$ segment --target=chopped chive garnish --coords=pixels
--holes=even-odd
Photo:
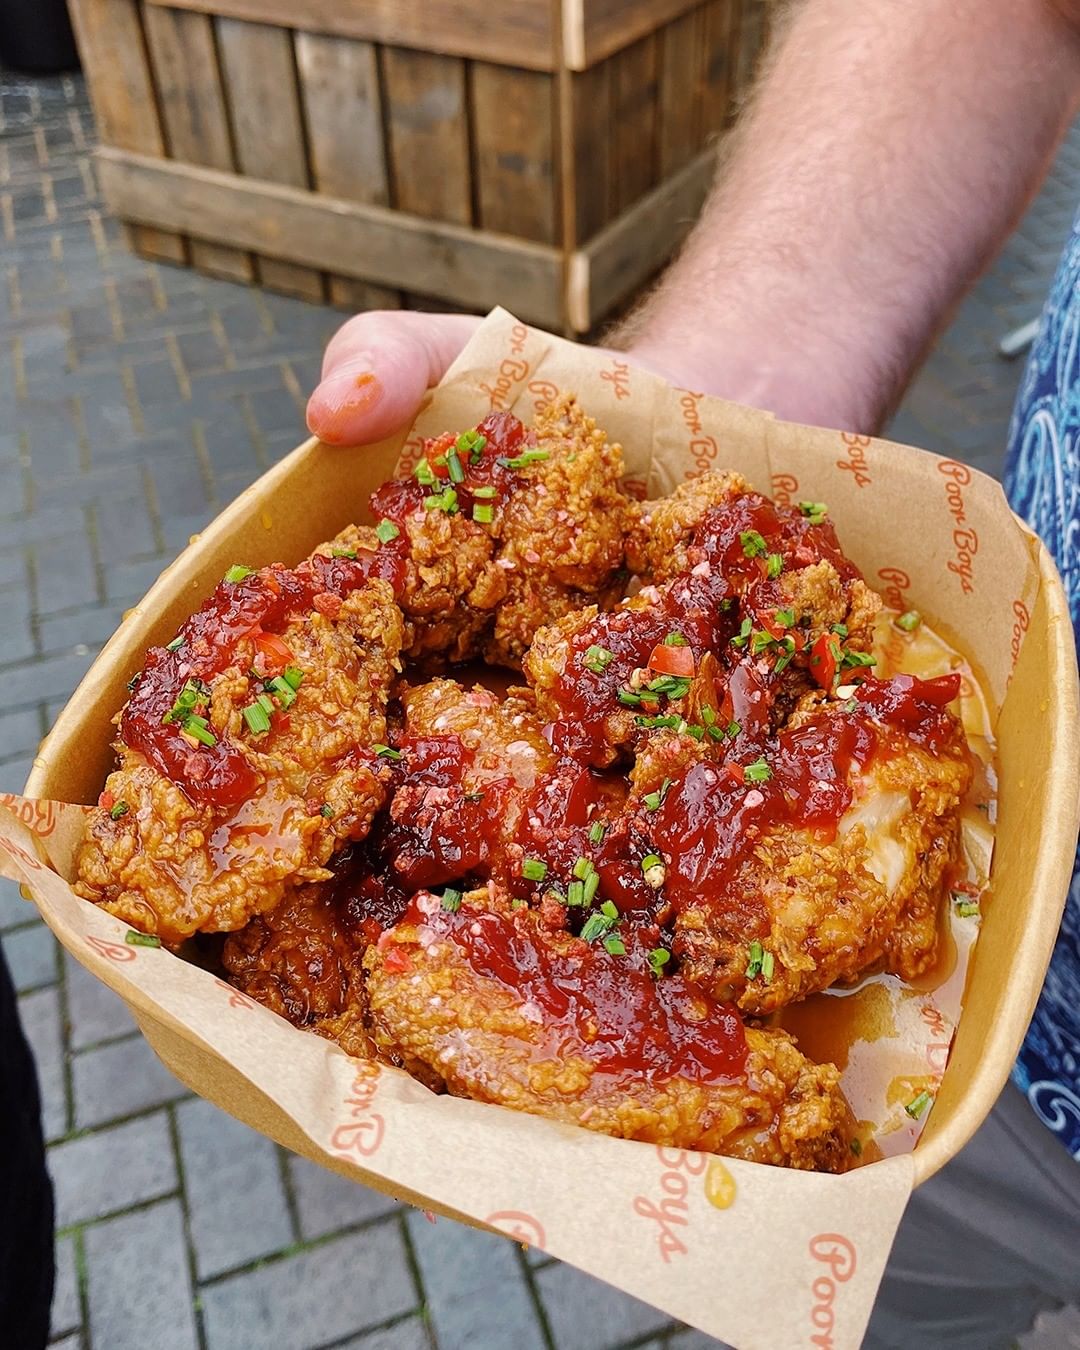
[[[768,782],[772,776],[772,771],[764,756],[762,756],[749,766],[745,766],[743,771],[745,781],[754,782]]]
[[[958,916],[963,917],[971,917],[980,914],[980,908],[978,902],[972,900],[965,896],[954,893],[953,898],[955,903]]]
[[[217,744],[217,738],[210,729],[205,718],[194,715],[189,715],[182,724],[182,729],[185,734],[206,746],[211,747]]]
[[[442,909],[452,913],[456,912],[460,909],[462,897],[462,892],[458,889],[448,887],[443,893],[441,899],[441,905]]]
[[[590,859],[584,856],[579,856],[575,862],[573,870],[574,877],[583,881],[588,877],[593,870],[593,865]]]
[[[517,470],[538,462],[546,461],[550,456],[550,451],[538,449],[531,449],[523,452],[519,456],[512,458],[502,458],[498,461],[506,467]]]
[[[585,904],[585,890],[584,883],[580,880],[572,880],[567,887],[567,905],[573,907],[583,907]]]
[[[932,1098],[931,1094],[927,1091],[923,1090],[911,1101],[905,1105],[904,1110],[912,1119],[919,1119],[922,1113],[931,1102]]]
[[[138,686],[141,679],[141,672],[136,672],[127,683],[127,689],[129,693],[134,693]]]
[[[731,645],[737,648],[745,647],[752,630],[752,620],[748,617],[742,621],[739,633],[731,639]]]
[[[125,943],[129,945],[157,948],[161,947],[161,940],[158,936],[144,933],[129,929],[125,935]]]
[[[668,728],[678,728],[683,719],[674,714],[651,716],[640,715],[635,718],[635,724],[641,727],[649,729]]]
[[[751,639],[751,650],[754,655],[758,655],[773,645],[775,640],[766,630],[760,630],[753,633]]]
[[[598,911],[594,910],[584,924],[580,935],[585,941],[592,942],[610,933],[618,924],[620,920],[620,913],[611,901],[605,901]]]
[[[649,963],[653,973],[658,977],[662,975],[664,968],[671,959],[671,952],[661,947],[650,950],[648,954]]]
[[[437,479],[425,456],[419,461],[414,471],[414,475],[421,486],[434,486]]]
[[[665,777],[659,789],[643,796],[642,801],[647,810],[652,811],[657,810],[664,800],[671,785],[671,780]]]
[[[583,885],[583,901],[585,905],[591,904],[599,888],[600,882],[600,878],[599,873],[593,870],[584,878]]]
[[[113,805],[109,812],[111,820],[118,820],[129,812],[129,806],[126,801],[120,800]]]
[[[827,514],[828,509],[825,503],[821,502],[800,501],[797,505],[801,513],[808,519],[811,524],[820,524]]]
[[[754,979],[760,974],[764,956],[762,945],[757,939],[748,944],[748,963],[744,974],[747,979]]]
[[[480,500],[491,500],[495,498],[497,494],[497,489],[493,486],[484,485],[471,488],[470,490],[473,497]]]
[[[705,733],[705,728],[695,724],[685,724],[682,729],[684,733],[696,741],[700,741],[704,739]]]
[[[683,698],[688,692],[692,682],[690,678],[680,676],[662,675],[649,683],[647,687],[649,691],[664,695],[673,701]]]
[[[733,739],[739,735],[742,729],[740,724],[737,720],[733,720],[728,725],[727,730],[726,728],[727,735]]]
[[[400,761],[402,757],[401,752],[385,744],[380,743],[376,743],[373,747],[376,756],[394,762]]]
[[[873,654],[850,650],[845,650],[842,657],[842,668],[870,667],[876,664],[876,659]]]
[[[761,975],[764,982],[769,983],[773,977],[774,969],[774,956],[771,951],[765,950],[762,955],[761,966]]]
[[[620,937],[612,934],[603,938],[603,945],[606,951],[612,955],[624,955],[626,951],[625,945]]]
[[[617,696],[618,702],[623,705],[629,707],[635,707],[641,704],[641,696],[637,693],[629,689],[619,689]]]
[[[842,638],[847,638],[849,633],[847,625],[842,623],[838,623],[831,626],[831,632]]]
[[[191,714],[195,707],[207,701],[209,697],[209,688],[200,681],[195,679],[190,679],[185,682],[172,707],[162,718],[163,725],[178,721],[182,721]]]
[[[766,559],[766,576],[770,579],[775,579],[780,576],[783,569],[783,557],[778,553],[769,553]]]
[[[459,484],[464,481],[465,475],[456,447],[447,452],[446,462],[450,478],[452,482]]]
[[[704,705],[701,709],[701,718],[706,727],[711,727],[715,725],[716,721],[716,711],[712,708]]]
[[[241,565],[232,565],[225,574],[224,581],[231,583],[238,583],[254,573],[254,569]]]
[[[356,551],[342,548],[334,548],[332,551],[332,558],[339,559],[355,560],[358,557]]]
[[[167,644],[167,650],[175,652],[182,648],[185,644],[185,640],[183,636],[178,636]]]
[[[329,803],[324,803],[320,810],[320,815],[327,819],[333,819],[335,812]]]
[[[853,1138],[850,1142],[850,1150],[855,1157],[861,1157],[862,1151],[862,1142],[857,1138]]]
[[[674,631],[667,634],[662,641],[662,645],[684,647],[689,645],[688,641],[683,634],[677,631]]]
[[[284,674],[266,682],[266,688],[276,695],[283,710],[289,708],[296,699],[296,690],[290,680]]]
[[[461,433],[455,443],[455,450],[462,454],[469,454],[471,459],[474,464],[478,462],[487,443],[487,438],[474,429]]]
[[[271,726],[270,717],[261,702],[257,700],[241,709],[242,715],[250,731],[255,735],[262,734],[270,730]]]
[[[776,610],[775,616],[775,620],[777,624],[785,628],[792,627],[795,623],[795,613],[793,608],[782,608]]]
[[[606,830],[605,824],[600,821],[596,821],[591,826],[589,832],[589,839],[592,844],[597,845],[602,841]]]
[[[384,518],[378,522],[375,532],[380,543],[388,543],[399,537],[400,533],[398,526],[388,519]],[[351,556],[355,557],[355,553]]]
[[[514,898],[511,902],[511,909],[514,911],[526,908],[528,903],[524,898]]]
[[[618,910],[612,901],[605,901],[600,908],[602,913],[613,922],[618,922],[620,915]]]
[[[524,878],[535,881],[544,881],[548,869],[546,863],[539,859],[525,858],[521,866],[521,874]]]
[[[425,510],[440,510],[448,514],[454,514],[458,511],[457,494],[453,487],[446,487],[441,494],[425,496],[424,503]]]
[[[768,550],[766,543],[762,535],[755,530],[740,531],[739,538],[744,554],[748,558],[752,558],[766,554]]]
[[[858,706],[858,700],[854,696],[840,704],[840,710],[846,713],[851,713],[857,710]]]
[[[294,691],[298,690],[304,679],[304,673],[299,667],[293,666],[287,666],[282,673],[282,677],[285,681]]]
[[[614,653],[594,643],[586,651],[580,659],[582,664],[593,673],[602,674],[615,658]]]
[[[489,504],[478,503],[473,506],[472,514],[472,518],[475,522],[485,524],[491,524],[493,521],[493,507]]]
[[[660,856],[655,854],[649,854],[641,861],[641,869],[643,874],[647,874],[651,868],[663,865]]]
[[[921,616],[917,610],[910,610],[899,616],[894,621],[896,626],[906,632],[910,633],[915,631],[920,625],[922,621]]]

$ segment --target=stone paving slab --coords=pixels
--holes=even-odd
[[[706,1350],[719,1344],[534,1251],[410,1211],[281,1150],[182,1090],[157,1063],[120,1002],[55,946],[29,906],[1,883],[0,936],[22,993],[19,1004],[38,1059],[60,1227],[53,1344],[66,1350],[238,1350],[352,1347],[358,1350],[609,1350]],[[118,621],[181,547],[245,485],[303,439],[303,398],[318,376],[322,347],[342,318],[334,310],[144,262],[125,249],[122,227],[103,213],[87,154],[95,133],[84,88],[77,78],[29,81],[0,76],[0,404],[9,414],[0,430],[0,665],[6,695],[0,717],[0,791],[20,789],[39,740]],[[1073,129],[1046,187],[992,271],[960,310],[894,420],[891,434],[999,473],[1009,412],[1021,366],[995,354],[1001,334],[1037,314],[1080,191],[1080,132]],[[1039,1346],[1074,1344],[1078,1316],[1044,1320]]]

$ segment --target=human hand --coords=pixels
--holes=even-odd
[[[324,355],[321,381],[309,399],[306,416],[309,430],[330,446],[351,446],[373,443],[411,424],[427,389],[437,384],[482,321],[477,317],[457,314],[433,314],[403,311],[369,311],[348,320],[330,341]],[[663,368],[653,356],[639,355],[631,348],[615,354],[676,383],[682,382],[678,371]]]

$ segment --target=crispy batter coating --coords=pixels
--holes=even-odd
[[[784,1032],[747,1029],[744,1063],[737,1056],[728,1073],[710,1073],[688,1056],[681,1073],[665,1075],[646,1064],[611,1060],[610,1023],[595,1024],[591,1015],[624,987],[636,1024],[630,1031],[631,1040],[645,1023],[657,1037],[683,1029],[708,1044],[724,1014],[673,976],[656,978],[568,934],[549,932],[531,912],[483,914],[479,901],[487,892],[467,897],[460,914],[447,916],[433,897],[425,897],[365,955],[373,1033],[379,1049],[433,1086],[443,1085],[453,1094],[504,1105],[615,1136],[716,1153],[775,1165],[840,1172],[847,1168],[854,1122],[832,1066],[812,1066]],[[495,974],[491,953],[504,938],[510,955],[523,960],[520,972],[526,993],[515,986],[513,964]],[[474,926],[485,928],[483,953],[451,935]],[[534,973],[538,964],[546,973],[547,989],[537,989]],[[736,1020],[731,1042],[741,1047],[744,1035]],[[569,1012],[557,1011],[568,998]]]
[[[910,741],[897,729],[881,730],[886,746],[865,769],[852,769],[853,800],[832,839],[815,830],[780,823],[757,832],[751,854],[733,876],[714,886],[704,876],[696,897],[676,914],[674,947],[687,978],[699,981],[718,998],[732,998],[748,1014],[763,1015],[838,982],[850,981],[876,966],[910,979],[924,973],[936,960],[943,874],[958,858],[961,798],[971,782],[970,759],[959,735],[951,745],[933,752]],[[774,960],[767,977],[750,962],[750,944],[756,941]],[[751,812],[744,829],[754,831]]]
[[[689,569],[688,546],[698,525],[709,510],[733,497],[750,491],[750,484],[736,471],[705,473],[679,484],[669,496],[644,503],[627,539],[626,554],[628,568],[636,574],[662,580]]]
[[[238,746],[257,777],[257,791],[236,808],[196,804],[180,787],[157,771],[141,753],[118,741],[119,766],[108,778],[105,792],[128,809],[116,819],[101,806],[93,811],[79,856],[77,892],[142,930],[174,946],[197,931],[233,931],[254,915],[274,908],[292,884],[325,880],[327,859],[344,843],[364,836],[384,798],[385,768],[351,752],[382,740],[386,733],[385,713],[403,636],[401,618],[388,584],[376,579],[346,597],[334,619],[314,609],[292,620],[281,636],[305,677],[288,715],[258,739],[248,731],[241,713],[257,686],[248,676],[256,656],[252,638],[239,641],[232,664],[212,681],[207,721],[215,736]]]
[[[252,917],[241,931],[231,934],[224,944],[222,961],[233,985],[298,1027],[310,1029],[340,1044],[347,1054],[369,1059],[375,1052],[366,1028],[366,1007],[361,964],[368,938],[333,891],[323,883],[296,887],[270,912]]]

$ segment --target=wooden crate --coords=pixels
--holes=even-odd
[[[633,294],[668,258],[694,218],[712,178],[717,140],[731,120],[764,38],[767,0],[306,0],[69,0],[99,125],[98,171],[106,200],[141,254],[355,309],[422,303],[482,311],[499,302],[532,322],[558,330],[586,333]]]

